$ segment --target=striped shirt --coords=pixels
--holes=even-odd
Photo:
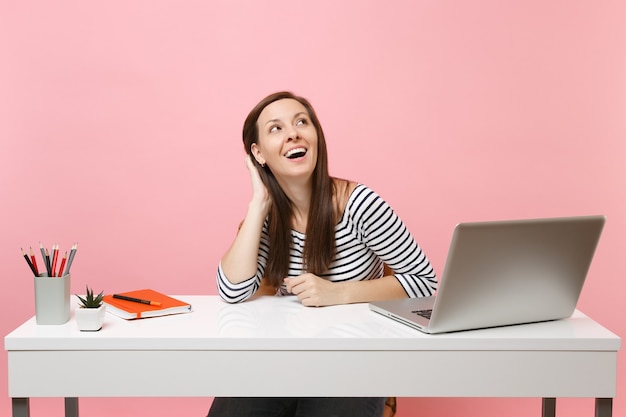
[[[359,183],[351,193],[341,219],[335,228],[336,255],[328,271],[320,276],[334,282],[360,281],[380,278],[383,274],[383,263],[389,266],[409,297],[419,297],[432,295],[437,287],[436,275],[429,261],[404,224],[389,205],[376,192]],[[269,248],[268,222],[266,219],[262,232],[257,262],[258,266],[256,275],[238,284],[231,283],[225,275],[220,264],[217,273],[217,283],[220,296],[229,303],[241,302],[252,296],[258,289],[267,263]],[[293,277],[304,274],[302,256],[306,235],[292,229],[291,237],[290,262],[288,276]],[[277,295],[288,295],[285,284],[277,290]]]

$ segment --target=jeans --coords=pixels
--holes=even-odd
[[[274,398],[247,398],[215,397],[207,417],[381,417],[384,408],[385,398],[371,397],[343,398],[294,398],[290,397]]]

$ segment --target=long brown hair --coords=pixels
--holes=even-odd
[[[269,214],[269,250],[268,261],[264,275],[274,287],[279,287],[288,273],[291,236],[291,223],[293,212],[292,202],[279,185],[269,167],[260,165],[252,155],[252,143],[258,143],[259,137],[257,122],[261,112],[270,104],[281,99],[294,99],[305,107],[318,135],[318,154],[315,168],[312,177],[312,189],[310,209],[306,231],[306,240],[303,255],[305,271],[319,275],[327,271],[335,255],[335,245],[334,232],[336,221],[336,215],[333,204],[334,183],[328,172],[327,146],[322,128],[318,118],[309,101],[290,92],[284,91],[272,94],[263,99],[254,107],[245,120],[243,128],[243,141],[245,150],[259,171],[261,178],[272,198],[272,204]]]

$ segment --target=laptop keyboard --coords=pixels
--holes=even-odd
[[[429,310],[415,310],[411,312],[415,314],[416,314],[427,319],[430,319],[431,317],[432,309],[427,309]]]

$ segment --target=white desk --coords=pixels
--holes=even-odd
[[[363,304],[318,308],[304,308],[292,297],[264,297],[238,305],[228,305],[215,296],[177,296],[193,304],[194,313],[133,321],[125,321],[109,314],[100,332],[79,332],[73,318],[62,326],[37,326],[33,317],[4,338],[8,354],[8,383],[14,417],[29,416],[29,397],[66,397],[66,416],[78,416],[78,397],[119,397],[274,396],[383,396],[466,397],[542,397],[544,416],[554,416],[556,397],[596,397],[596,415],[606,417],[612,415],[612,400],[616,394],[617,354],[622,341],[616,336],[578,311],[568,320],[431,336],[425,335],[372,312]],[[82,374],[86,366],[100,368],[100,378],[84,379]],[[267,384],[269,374],[281,384]]]

